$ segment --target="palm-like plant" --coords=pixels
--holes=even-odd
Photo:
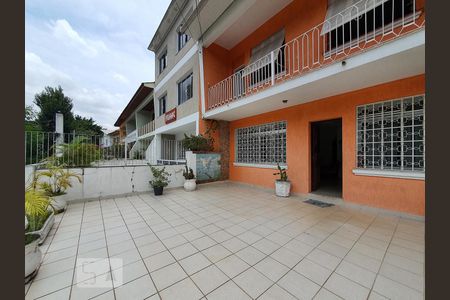
[[[73,186],[71,179],[74,178],[81,183],[82,179],[80,175],[76,173],[72,172],[67,169],[64,169],[65,166],[60,164],[56,164],[54,160],[47,160],[45,167],[47,169],[40,172],[36,175],[36,186],[47,193],[50,196],[56,196],[65,194],[66,189]],[[46,181],[38,181],[42,177],[46,177],[49,179]]]
[[[44,192],[32,189],[33,188],[28,188],[25,192],[25,212],[27,216],[34,217],[45,215],[50,204],[50,199]],[[31,219],[27,221],[31,223]]]

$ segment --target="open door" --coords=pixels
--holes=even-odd
[[[318,123],[312,123],[311,126],[311,191],[314,191],[318,189],[320,182],[320,178],[319,155],[319,130],[317,124]]]
[[[311,123],[311,191],[318,194],[334,197],[342,197],[342,119],[332,119],[334,120],[329,120]]]

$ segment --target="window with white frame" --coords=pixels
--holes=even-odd
[[[190,37],[187,33],[183,32],[178,32],[178,51],[180,51],[187,43],[190,39]]]
[[[193,73],[190,73],[190,74],[178,83],[178,103],[179,105],[183,103],[192,98],[193,94]]]
[[[366,169],[425,172],[425,95],[418,95],[409,97],[359,106],[357,108],[357,167]]]
[[[165,114],[166,110],[166,95],[165,95],[159,98],[159,116],[161,116]]]
[[[260,125],[243,128],[238,128],[236,131],[236,147],[235,162],[239,163],[258,164],[266,165],[269,164],[286,164],[286,137],[287,121],[279,121]]]
[[[159,73],[162,73],[167,66],[167,51],[165,51],[159,58]]]

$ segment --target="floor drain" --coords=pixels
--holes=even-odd
[[[317,200],[309,199],[303,202],[310,204],[323,208],[327,207],[334,206],[334,204],[332,204],[324,202]]]

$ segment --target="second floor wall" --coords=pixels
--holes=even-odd
[[[305,72],[329,62],[339,59],[339,51],[347,55],[377,44],[358,40],[356,46],[350,51],[342,50],[349,43],[353,43],[356,35],[361,34],[376,22],[385,22],[387,28],[396,22],[389,23],[389,12],[395,12],[397,23],[408,20],[410,14],[415,10],[414,18],[418,18],[418,25],[425,19],[424,0],[393,0],[381,1],[363,0],[356,4],[358,8],[347,10],[352,15],[358,15],[358,9],[377,3],[377,11],[360,15],[358,20],[333,30],[324,33],[324,27],[330,25],[323,22],[327,19],[339,13],[347,8],[348,1],[341,1],[342,5],[336,7],[337,11],[329,10],[329,5],[340,1],[320,0],[313,1],[303,0],[292,0],[283,8],[271,17],[261,23],[253,32],[241,38],[238,42],[230,43],[230,41],[236,41],[239,34],[237,30],[251,24],[246,17],[247,12],[243,13],[235,22],[223,30],[224,33],[203,49],[205,94],[206,110],[224,99],[232,99],[244,89],[254,89],[253,84],[245,81],[242,77],[236,78],[229,78],[232,74],[237,74],[241,69],[256,61],[252,56],[258,47],[264,48],[263,44],[281,34],[282,38],[276,48],[281,49],[279,55],[283,54],[282,61],[282,66],[275,70],[288,74]],[[264,82],[265,77],[270,77],[270,68],[265,74],[261,74],[266,69],[255,67],[258,72],[243,72],[241,76],[247,76],[248,81]],[[385,29],[382,24],[377,24],[374,31],[374,39],[390,38],[388,34],[384,35],[380,30]],[[409,32],[404,28],[393,30],[392,38]],[[215,86],[218,82],[228,79],[222,86]],[[215,93],[212,98],[217,98],[209,101],[209,92]],[[270,53],[259,53],[260,57]],[[327,57],[331,52],[331,58],[327,62]],[[375,20],[381,16],[383,21]],[[403,15],[399,17],[405,6]],[[337,54],[333,57],[333,50]],[[411,29],[418,28],[412,25]]]

